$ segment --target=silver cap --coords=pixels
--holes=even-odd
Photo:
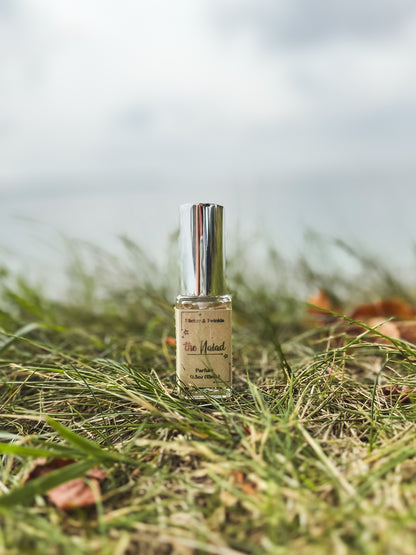
[[[215,204],[183,204],[180,209],[180,237],[181,259],[181,294],[188,296],[213,296],[225,294],[224,265],[223,216],[223,206]]]

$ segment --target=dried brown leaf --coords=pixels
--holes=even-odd
[[[416,320],[406,320],[404,321],[399,321],[395,322],[396,325],[400,333],[400,337],[405,340],[416,345]]]
[[[164,337],[163,343],[164,341],[164,344],[172,347],[176,347],[176,338],[174,337],[169,336],[165,338]]]
[[[64,510],[70,510],[76,508],[83,508],[91,506],[95,504],[100,493],[100,488],[99,483],[105,479],[106,475],[105,471],[97,467],[93,467],[87,472],[85,478],[78,478],[64,483],[48,491],[46,495],[51,502],[57,507]],[[27,481],[44,475],[75,462],[71,459],[56,458],[52,460],[42,458],[35,461],[24,480]]]
[[[327,312],[328,310],[333,311],[337,311],[337,309],[327,293],[321,289],[320,291],[313,295],[309,297],[307,302],[308,304],[307,312],[313,319],[317,324],[324,324],[333,319],[333,316]]]
[[[385,322],[382,318],[378,317],[374,317],[367,320],[366,323],[369,327],[375,328],[376,330],[382,334],[392,338],[399,339],[401,336],[400,331],[398,327],[396,322],[390,322],[392,321]],[[369,337],[372,340],[382,344],[390,344],[392,343],[388,338],[377,335],[373,335]]]
[[[404,404],[409,404],[415,399],[416,395],[416,388],[406,385],[402,386],[395,384],[391,385],[386,385],[381,388],[382,393],[387,397],[391,399],[395,402],[399,401]]]
[[[414,308],[404,301],[400,299],[386,299],[371,303],[359,305],[352,313],[351,317],[356,320],[360,320],[364,321],[374,317],[385,317],[383,318],[394,317],[404,320],[415,319],[415,312]]]
[[[249,495],[257,494],[257,485],[247,478],[243,472],[239,471],[235,471],[231,473],[233,480],[237,486],[245,493]]]
[[[58,458],[53,459],[43,458],[39,458],[35,460],[23,480],[25,482],[44,475],[75,462],[73,459]]]

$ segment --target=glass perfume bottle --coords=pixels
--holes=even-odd
[[[175,309],[177,349],[177,365],[176,374],[178,393],[182,396],[198,399],[205,399],[207,395],[218,398],[230,397],[232,382],[232,336],[231,325],[232,303],[231,296],[225,292],[224,268],[223,207],[216,204],[199,204],[181,205],[180,245],[181,249],[181,294],[177,297]]]

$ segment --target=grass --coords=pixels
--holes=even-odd
[[[357,303],[388,295],[415,301],[412,290],[371,257],[357,255],[345,245],[338,245],[357,261],[361,274],[354,280],[339,270],[320,272],[304,259],[290,267],[273,252],[270,257],[271,276],[246,275],[240,253],[230,265],[233,312],[234,395],[224,403],[211,398],[202,403],[179,399],[174,393],[175,351],[164,340],[174,334],[171,270],[160,276],[135,245],[124,239],[129,256],[126,264],[87,248],[72,261],[70,296],[52,301],[40,288],[2,272],[0,298],[0,453],[0,553],[197,554],[281,554],[414,553],[416,546],[416,401],[411,392],[405,398],[395,393],[403,385],[416,386],[416,346],[400,340],[384,343],[382,333],[365,329],[358,335],[348,333],[347,321],[332,321],[317,328],[306,313],[306,294],[325,287],[346,313]],[[107,470],[101,497],[93,508],[63,512],[49,503],[43,493],[55,485],[84,474],[95,464]],[[23,479],[38,457],[75,459],[76,463],[26,483]]]

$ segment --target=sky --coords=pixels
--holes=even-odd
[[[38,246],[60,232],[98,243],[113,244],[115,235],[125,233],[159,254],[178,221],[177,206],[184,202],[223,202],[233,238],[238,232],[255,238],[268,235],[285,253],[300,247],[303,232],[310,227],[324,234],[358,240],[390,257],[398,265],[408,264],[416,230],[414,219],[416,160],[416,4],[411,0],[339,0],[167,0],[111,2],[107,0],[0,0],[0,243],[5,251],[15,250],[28,258]]]

